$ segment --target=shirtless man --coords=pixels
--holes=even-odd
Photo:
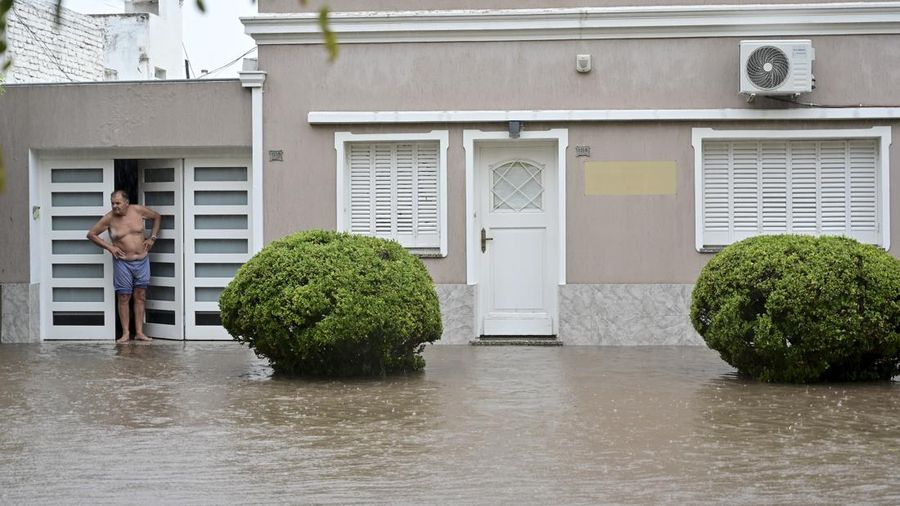
[[[114,285],[117,296],[117,304],[123,332],[117,343],[127,342],[130,337],[129,301],[134,293],[135,339],[141,341],[151,341],[143,332],[143,325],[146,290],[149,286],[150,270],[148,253],[157,239],[160,226],[160,214],[143,206],[130,203],[127,194],[120,189],[111,194],[111,212],[107,213],[88,231],[87,239],[110,252],[113,256]],[[144,220],[154,220],[150,238],[144,238]],[[103,240],[98,235],[108,229],[112,244]]]

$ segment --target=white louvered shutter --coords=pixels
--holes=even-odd
[[[878,143],[873,139],[853,140],[788,140],[712,141],[703,143],[703,241],[706,246],[726,245],[750,236],[769,233],[830,234],[850,236],[867,243],[878,244],[880,240],[880,209]]]
[[[790,144],[791,214],[791,220],[788,229],[795,233],[801,233],[815,234],[818,230],[818,178],[817,174],[818,158],[817,142],[813,141],[797,141]]]
[[[708,244],[726,244],[731,242],[731,218],[730,214],[731,204],[730,144],[726,142],[711,142],[704,143],[703,158],[703,219],[704,237]]]
[[[417,164],[416,181],[417,195],[416,231],[418,235],[418,242],[424,247],[440,247],[439,180],[439,165],[438,144],[419,144],[417,154]]]
[[[372,209],[373,205],[372,176],[372,146],[366,145],[350,144],[348,152],[349,182],[349,225],[348,230],[353,233],[364,234],[372,234],[374,230]]]
[[[438,143],[349,143],[347,164],[349,173],[348,231],[356,233],[393,239],[410,248],[427,249],[440,247],[439,211]]]
[[[759,230],[760,201],[759,196],[759,142],[735,142],[732,147],[732,188],[733,210],[733,225],[734,239],[739,240],[757,234]]]
[[[762,222],[762,230],[766,232],[782,232],[787,230],[788,202],[788,178],[787,143],[782,141],[768,141],[761,143],[760,153]]]
[[[850,210],[849,226],[852,236],[863,242],[875,243],[879,242],[879,233],[880,229],[878,218],[880,211],[878,196],[877,147],[876,142],[869,140],[853,140],[848,143],[850,166],[850,186],[849,190]]]
[[[414,224],[414,217],[416,204],[415,183],[415,145],[409,144],[396,145],[396,162],[395,166],[396,184],[395,232],[398,240],[403,244],[411,244],[414,240],[415,235]]]
[[[394,147],[390,145],[376,144],[373,149],[374,207],[372,211],[374,226],[371,233],[376,236],[391,237],[393,232],[394,194]]]
[[[848,177],[847,164],[846,141],[825,141],[820,143],[819,150],[819,199],[821,212],[820,217],[820,233],[841,233],[845,231],[847,219],[847,181]]]

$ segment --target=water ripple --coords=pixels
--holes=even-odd
[[[900,503],[900,383],[795,386],[759,384],[743,379],[706,349],[685,347],[599,348],[587,347],[533,348],[429,347],[426,373],[369,380],[300,380],[275,377],[266,363],[235,343],[155,343],[146,347],[72,343],[0,345],[0,503],[183,504],[238,503],[563,503],[570,504],[679,502],[700,503]]]

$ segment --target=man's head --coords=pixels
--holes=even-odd
[[[128,196],[126,192],[122,190],[116,190],[111,195],[111,204],[113,213],[121,216],[125,215],[130,202]]]

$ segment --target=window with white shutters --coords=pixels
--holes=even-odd
[[[697,244],[707,249],[722,246],[754,235],[780,233],[845,235],[867,243],[884,245],[882,214],[884,203],[881,188],[880,140],[875,138],[745,139],[712,139],[702,140],[700,196],[698,200],[699,231],[703,237]]]
[[[440,142],[350,142],[345,145],[346,163],[346,193],[345,230],[355,233],[393,239],[408,248],[420,250],[437,250],[441,249]]]

